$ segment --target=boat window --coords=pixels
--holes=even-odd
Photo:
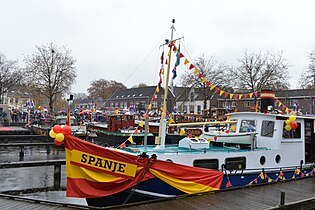
[[[228,170],[242,170],[246,168],[246,158],[244,157],[237,157],[235,158],[226,158],[225,161],[225,168]]]
[[[288,131],[288,130],[285,129],[286,124],[284,121],[283,126],[283,133],[282,138],[287,139],[300,139],[301,137],[301,123],[297,123],[297,125],[298,125],[296,129],[292,129]]]
[[[251,132],[256,131],[256,120],[242,120],[241,122],[241,126],[239,132],[242,133],[247,132]]]
[[[264,120],[262,121],[261,136],[272,137],[273,137],[275,122],[273,121],[268,121]]]
[[[202,159],[198,160],[194,160],[193,165],[195,167],[203,168],[212,169],[218,170],[219,162],[218,164],[218,159]]]

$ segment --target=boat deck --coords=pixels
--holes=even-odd
[[[134,154],[139,154],[143,152],[145,152],[148,154],[193,154],[214,153],[225,153],[240,152],[244,152],[262,150],[268,150],[268,149],[264,147],[252,149],[250,148],[241,148],[232,147],[212,146],[208,147],[210,148],[197,149],[181,148],[177,146],[179,145],[166,145],[164,150],[155,150],[156,146],[154,145],[155,146],[150,145],[145,148],[144,146],[140,145],[135,145],[133,146],[124,148],[123,150]]]

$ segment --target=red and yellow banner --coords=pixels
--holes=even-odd
[[[142,182],[153,178],[157,178],[177,189],[183,192],[189,194],[219,190],[221,186],[223,178],[223,172],[213,170],[194,167],[182,165],[170,162],[136,156],[117,150],[103,147],[87,142],[73,136],[66,136],[65,140],[66,154],[67,191],[67,197],[78,197],[87,198],[100,197],[114,194],[135,186],[138,182]]]

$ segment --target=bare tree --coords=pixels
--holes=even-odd
[[[288,70],[287,72],[288,65],[283,57],[281,52],[279,55],[274,55],[270,53],[262,54],[261,52],[257,53],[249,53],[245,50],[244,59],[240,60],[240,64],[237,68],[232,71],[233,77],[236,78],[236,84],[239,89],[246,91],[250,91],[254,92],[256,91],[260,91],[265,88],[271,88],[274,90],[287,89],[289,88],[288,77]]]
[[[96,98],[106,99],[110,97],[116,90],[121,89],[126,89],[126,86],[121,83],[112,80],[98,79],[100,80],[95,80],[91,81],[90,86],[87,90],[88,92],[89,98],[98,99]]]
[[[0,53],[0,104],[4,103],[3,102],[4,96],[5,93],[9,92],[12,87],[20,84],[21,81],[23,77],[21,69],[19,69],[17,65],[17,61],[13,61],[7,60],[4,54]]]
[[[59,95],[59,97],[69,92],[72,84],[74,84],[77,75],[75,69],[75,59],[70,55],[71,51],[65,47],[60,48],[52,43],[45,46],[36,46],[37,51],[33,54],[25,58],[25,66],[30,84],[32,84],[34,88],[38,93],[43,95],[47,97],[49,101],[49,107],[52,112],[54,111],[54,105]]]
[[[299,82],[299,87],[303,89],[306,88],[310,88],[315,89],[315,50],[312,50],[310,54],[309,55],[309,64],[307,70],[303,70],[303,71],[300,77]]]
[[[203,78],[204,78],[213,85],[219,88],[226,88],[230,86],[230,82],[227,74],[230,70],[229,66],[223,63],[219,63],[211,57],[207,59],[203,55],[197,59],[194,63],[195,67],[200,71],[198,74],[201,74]],[[187,87],[191,87],[200,88],[204,99],[204,103],[203,108],[207,110],[207,101],[211,99],[214,95],[214,91],[210,91],[209,84],[205,83],[207,82],[202,83],[201,79],[190,70],[188,70],[182,75],[181,80],[183,85]]]

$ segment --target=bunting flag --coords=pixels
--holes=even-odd
[[[180,58],[183,58],[184,56],[181,52],[180,54]]]
[[[212,90],[216,87],[214,85],[211,85],[210,90]]]
[[[174,120],[171,118],[170,117],[168,123],[170,124],[174,123]]]
[[[157,92],[155,93],[159,93],[160,89],[159,91],[159,85],[157,86],[155,91]]]
[[[206,78],[202,78],[202,81],[200,82],[205,83],[206,82]]]
[[[136,130],[135,129],[134,134],[139,134],[139,131],[137,127]]]
[[[230,94],[227,92],[224,93],[224,98],[228,98],[226,97]]]
[[[203,76],[204,75],[200,73],[198,76],[198,77],[200,80]]]
[[[139,127],[143,127],[144,126],[144,122],[142,121],[140,121],[139,126]]]
[[[196,67],[192,64],[190,64],[189,69],[190,70]]]
[[[249,93],[249,97],[252,98],[253,93]]]
[[[160,80],[159,78],[159,84],[163,83],[162,82],[162,76],[164,73],[164,68],[163,63],[160,69],[159,76]]]
[[[164,50],[161,55],[161,59],[160,57],[161,61],[161,64],[165,63],[164,62]]]
[[[180,65],[180,43],[178,49],[176,56],[176,58],[175,67],[176,67]]]
[[[230,99],[232,99],[234,95],[235,94],[230,94]]]
[[[126,147],[126,143],[124,142],[120,145],[120,149],[121,147],[122,149]]]
[[[219,95],[222,96],[224,92],[225,91],[221,90],[220,91]]]
[[[67,188],[66,197],[90,198],[106,196],[118,193],[137,185],[140,182],[145,182],[153,179],[157,179],[184,193],[191,194],[219,190],[223,180],[224,173],[220,171],[196,167],[187,166],[155,159],[153,160],[140,156],[136,156],[96,145],[78,138],[70,135],[65,137],[66,163],[66,178]],[[154,164],[147,165],[148,161],[154,161]]]
[[[152,104],[150,103],[148,107],[148,110],[151,110],[152,108]]]
[[[194,75],[199,74],[199,70],[197,69],[195,69],[194,74],[196,74]]]
[[[207,81],[205,85],[207,87],[209,87],[211,83],[208,81]]]
[[[133,139],[132,135],[128,137],[130,138],[126,139],[131,143],[133,143]]]
[[[168,62],[168,59],[165,59],[165,63],[167,66]]]
[[[181,136],[185,134],[185,130],[184,129],[180,129],[180,131],[179,135]]]
[[[177,77],[176,66],[175,66],[172,71],[173,74],[172,79],[173,80]]]
[[[239,101],[243,96],[243,94],[239,94]]]
[[[184,64],[185,65],[189,63],[188,59],[185,59]]]
[[[228,188],[232,187],[232,185],[229,179],[228,182],[227,182],[225,187]]]

